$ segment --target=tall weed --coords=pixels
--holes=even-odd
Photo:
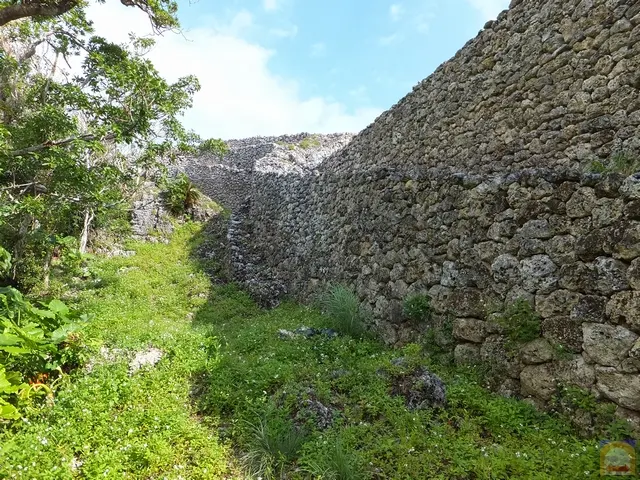
[[[370,314],[360,303],[356,295],[350,290],[342,285],[331,285],[319,301],[322,309],[332,320],[336,329],[342,333],[348,335],[358,338],[363,336],[366,331],[366,325],[370,320]]]

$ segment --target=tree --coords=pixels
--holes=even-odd
[[[199,85],[195,77],[187,76],[172,84],[163,79],[145,55],[154,43],[152,39],[131,37],[127,45],[116,45],[103,38],[89,35],[94,31],[85,16],[85,1],[24,1],[0,2],[0,19],[7,9],[36,5],[52,8],[38,14],[51,17],[25,17],[0,29],[0,162],[0,243],[11,249],[14,259],[13,277],[32,284],[40,276],[47,280],[52,259],[62,246],[85,249],[92,221],[106,218],[126,202],[134,187],[140,171],[157,165],[159,160],[170,160],[200,148],[221,149],[219,141],[202,142],[199,137],[182,126],[178,118],[190,105]],[[121,1],[125,4],[139,7],[148,12],[156,27],[174,26],[175,3],[164,0]],[[59,61],[75,55],[83,55],[81,71],[71,77],[59,74]],[[36,48],[45,43],[53,51],[49,56],[37,55]]]

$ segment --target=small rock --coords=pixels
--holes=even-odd
[[[283,329],[279,329],[281,330],[278,330],[278,335],[280,339],[293,339],[297,338],[295,333],[288,330]]]
[[[150,348],[148,350],[136,353],[135,357],[130,361],[129,366],[129,371],[131,375],[144,367],[153,367],[160,361],[164,354],[162,351],[156,348]]]
[[[440,378],[423,367],[420,367],[410,374],[398,377],[394,386],[394,394],[404,396],[407,406],[410,410],[430,408],[443,408],[446,404],[446,392],[444,383]]]

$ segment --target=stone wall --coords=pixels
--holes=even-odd
[[[586,162],[593,158],[607,158],[613,152],[624,149],[638,154],[640,149],[640,2],[633,0],[516,0],[509,11],[504,12],[458,52],[455,57],[441,66],[396,105],[355,138],[349,149],[327,162],[327,169],[345,171],[384,167],[417,168],[432,167],[470,173],[497,173],[531,167],[573,167],[576,162]]]
[[[256,182],[249,209],[234,215],[231,233],[237,277],[250,289],[258,288],[262,296],[287,292],[308,300],[330,280],[350,286],[375,313],[377,326],[388,343],[404,344],[451,318],[456,342],[455,354],[457,362],[497,361],[509,377],[501,388],[518,391],[542,401],[551,399],[559,382],[591,389],[625,408],[640,411],[640,185],[640,178],[617,175],[588,175],[573,171],[527,170],[500,176],[456,175],[382,170],[292,178],[267,175]],[[541,317],[540,337],[525,345],[519,355],[512,357],[505,347],[506,336],[492,315],[513,305],[519,299],[526,299]],[[402,301],[415,292],[429,295],[436,313],[431,323],[409,323],[402,315]]]
[[[253,171],[246,201],[236,203],[229,232],[233,268],[237,279],[268,304],[285,294],[308,300],[330,280],[347,283],[374,312],[378,328],[389,343],[405,343],[452,319],[456,359],[461,362],[492,361],[507,375],[501,390],[519,392],[539,403],[549,400],[559,384],[579,385],[619,404],[621,414],[640,422],[640,179],[632,176],[584,174],[584,167],[597,158],[606,164],[614,153],[624,152],[628,159],[640,154],[640,2],[620,0],[514,0],[510,11],[502,14],[439,69],[317,169]],[[506,351],[506,337],[492,316],[521,298],[527,299],[542,319],[540,337],[525,345],[515,356]],[[429,294],[436,313],[431,323],[411,324],[402,317],[402,301],[411,293]],[[225,189],[226,179],[215,187]]]
[[[222,157],[211,154],[189,159],[178,166],[178,170],[185,172],[204,193],[226,208],[233,210],[237,209],[249,194],[254,174],[272,173],[301,175],[311,172],[328,156],[345,146],[351,139],[353,134],[311,135],[307,133],[294,134],[275,137],[257,137],[227,141],[228,153]]]

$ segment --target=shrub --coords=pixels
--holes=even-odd
[[[430,321],[434,310],[431,305],[431,298],[425,294],[415,294],[410,296],[409,296],[404,300],[403,307],[403,315],[406,319],[414,321]]]
[[[163,181],[163,186],[165,190],[165,199],[168,209],[175,215],[183,215],[197,206],[202,196],[200,192],[191,181],[184,173],[179,173],[175,178]]]
[[[17,289],[3,286],[0,290],[0,421],[20,419],[22,408],[29,408],[34,398],[43,395],[52,396],[52,389],[49,382],[65,370],[77,366],[84,361],[80,332],[89,317],[71,311],[65,304],[58,300],[54,300],[36,307],[26,300]]]
[[[321,306],[324,312],[333,320],[335,328],[342,333],[355,337],[362,337],[366,330],[366,324],[370,317],[369,313],[362,307],[356,295],[350,290],[342,285],[334,285],[329,287],[325,294],[321,297]]]
[[[502,313],[496,317],[497,323],[503,327],[512,347],[534,340],[539,337],[541,332],[541,321],[539,315],[536,314],[529,302],[523,299],[519,299]]]
[[[198,148],[200,154],[209,153],[219,156],[224,156],[229,150],[228,146],[223,140],[219,139],[207,139],[200,144]]]
[[[286,466],[295,460],[306,438],[305,433],[299,430],[289,422],[280,422],[262,417],[256,424],[248,424],[251,435],[247,452],[242,459],[245,467],[251,475],[261,477],[266,479],[283,478]]]

